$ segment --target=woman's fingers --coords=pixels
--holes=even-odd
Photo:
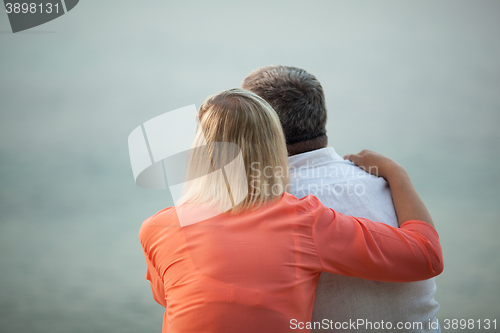
[[[388,158],[382,155],[372,151],[368,150],[363,150],[357,154],[348,154],[343,158],[351,161],[360,168],[370,173],[378,176],[378,170],[383,164],[389,160]]]
[[[356,165],[360,168],[372,174],[377,176],[381,176],[385,178],[396,170],[403,169],[401,166],[391,159],[385,156],[373,151],[367,150],[363,150],[357,154],[348,154],[344,156],[344,159],[352,161]]]
[[[365,166],[363,162],[363,157],[361,154],[361,152],[357,154],[348,154],[344,156],[344,160],[348,160],[352,162],[356,165],[364,170],[365,170]]]

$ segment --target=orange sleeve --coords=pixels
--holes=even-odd
[[[161,305],[161,306],[166,307],[166,302],[163,282],[154,266],[153,266],[146,253],[145,252],[146,263],[147,261],[147,266],[146,279],[150,281],[150,284],[155,301]]]
[[[367,219],[344,215],[322,205],[317,198],[311,196],[310,201],[312,208],[312,235],[323,271],[342,275],[379,281],[396,282],[408,282],[428,279],[440,274],[443,270],[443,257],[438,235],[434,228],[422,221],[407,221],[398,229],[385,224],[371,221]]]
[[[158,273],[150,258],[146,249],[146,245],[149,241],[151,235],[146,225],[151,219],[151,217],[144,221],[139,233],[139,237],[144,253],[147,266],[146,279],[150,281],[151,288],[155,301],[164,307],[166,307],[166,302],[164,288],[163,280]]]

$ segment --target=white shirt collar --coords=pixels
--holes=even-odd
[[[333,147],[326,147],[323,148],[307,152],[291,156],[288,158],[289,166],[297,168],[306,164],[310,166],[314,166],[315,165],[333,161],[338,162],[343,162],[349,164],[353,163],[344,160],[340,155],[338,155]]]

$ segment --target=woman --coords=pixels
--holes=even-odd
[[[384,224],[343,215],[323,206],[313,195],[300,200],[287,193],[287,155],[285,141],[278,116],[265,101],[253,93],[239,89],[231,89],[208,98],[201,107],[198,115],[200,120],[188,171],[188,185],[181,200],[174,206],[163,210],[143,222],[139,235],[147,263],[147,278],[150,282],[155,300],[166,308],[162,332],[280,332],[297,331],[295,323],[310,321],[317,282],[321,271],[381,281],[406,282],[427,279],[440,274],[443,269],[442,251],[430,215],[413,187],[405,170],[392,160],[369,151],[345,157],[371,172],[375,170],[389,182],[400,226],[396,229]],[[240,148],[236,153],[220,148],[220,141]],[[243,168],[243,183],[235,165]]]

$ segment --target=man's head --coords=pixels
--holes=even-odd
[[[265,99],[276,111],[280,119],[285,134],[289,155],[292,155],[326,147],[328,140],[326,133],[327,110],[322,86],[314,76],[299,68],[286,66],[266,66],[258,69],[249,74],[242,82],[241,87],[251,91]]]

